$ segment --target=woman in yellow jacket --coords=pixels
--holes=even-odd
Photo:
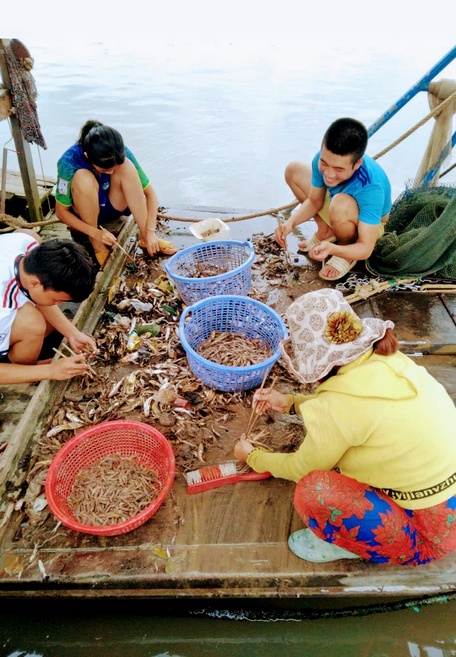
[[[307,527],[289,536],[289,546],[296,555],[310,561],[329,561],[341,558],[362,558],[376,562],[409,565],[423,564],[442,557],[456,548],[456,408],[446,391],[426,370],[398,351],[398,343],[392,332],[394,323],[373,318],[359,319],[338,290],[324,289],[298,298],[286,312],[291,336],[281,345],[286,366],[304,384],[319,382],[314,396],[287,395],[268,389],[255,393],[254,404],[263,412],[268,409],[283,412],[295,411],[302,415],[306,433],[304,441],[295,453],[271,453],[253,446],[242,436],[236,445],[235,456],[258,472],[270,471],[274,476],[296,481],[294,505]]]

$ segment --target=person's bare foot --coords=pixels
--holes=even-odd
[[[339,256],[332,256],[323,266],[319,273],[320,278],[327,280],[337,280],[344,277],[356,264],[357,260],[348,260]]]
[[[329,264],[325,264],[319,273],[328,278],[335,278],[340,276],[340,272]]]

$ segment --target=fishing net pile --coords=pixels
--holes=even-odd
[[[384,236],[379,239],[371,256],[366,262],[367,268],[373,273],[384,278],[393,277],[419,278],[431,274],[443,278],[456,279],[456,188],[449,186],[438,186],[413,189],[406,189],[393,205]]]

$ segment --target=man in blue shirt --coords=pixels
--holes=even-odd
[[[351,118],[341,118],[332,123],[324,135],[321,148],[314,158],[311,166],[300,162],[293,162],[288,165],[285,172],[286,181],[301,205],[282,226],[276,229],[275,237],[280,246],[285,246],[287,236],[296,226],[313,218],[317,225],[317,231],[309,239],[299,242],[299,248],[308,253],[310,258],[321,261],[331,256],[319,273],[321,278],[332,281],[343,277],[351,270],[358,260],[366,260],[371,254],[378,238],[383,235],[392,205],[390,183],[383,169],[371,158],[365,154],[368,138],[367,130],[363,124]]]

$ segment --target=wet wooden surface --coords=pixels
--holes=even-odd
[[[456,590],[456,556],[452,555],[436,563],[414,568],[389,567],[355,560],[320,564],[309,563],[296,558],[287,547],[287,537],[303,525],[293,508],[293,482],[270,479],[254,483],[240,483],[194,495],[188,495],[182,473],[178,469],[171,492],[152,520],[126,535],[104,538],[80,534],[59,526],[51,516],[30,541],[22,525],[21,511],[4,502],[0,554],[0,596],[44,595],[53,596],[182,598],[220,599],[224,598],[290,600],[299,598],[325,600],[364,598],[367,603],[393,596],[414,598]],[[455,294],[426,294],[403,290],[388,292],[356,304],[354,308],[362,316],[375,314],[395,321],[398,338],[408,344],[401,348],[432,372],[456,402],[456,359]],[[317,277],[318,268],[299,256],[303,268],[296,267],[293,284],[285,301],[272,286],[268,300],[280,313],[293,298],[311,289],[327,286]],[[26,442],[39,439],[33,431],[27,436],[23,425],[23,443],[17,445],[14,459],[0,461],[7,490],[9,482],[4,469],[18,464]],[[84,321],[94,329],[107,287],[106,280],[100,287]],[[196,242],[189,234],[188,224],[173,224],[173,238],[180,248]],[[226,219],[226,213],[200,209],[170,210],[171,215],[196,217],[217,216]],[[232,239],[246,239],[249,221],[232,225]],[[231,429],[221,441],[220,452],[227,454],[234,441]],[[58,399],[58,391],[42,382],[42,395]],[[272,233],[277,219],[268,216],[264,221],[264,233]],[[12,392],[25,403],[34,386]],[[2,403],[5,418],[9,412],[8,391]],[[40,422],[29,415],[26,421],[27,427]],[[237,427],[242,427],[246,416],[239,414]]]
[[[10,199],[15,196],[25,199],[25,191],[21,175],[19,171],[12,171],[8,170],[6,176],[6,182],[5,186],[6,192],[6,198]],[[44,178],[37,177],[36,181],[39,198],[42,201],[47,198],[55,182],[55,180],[51,178]],[[2,172],[0,167],[0,177]]]

